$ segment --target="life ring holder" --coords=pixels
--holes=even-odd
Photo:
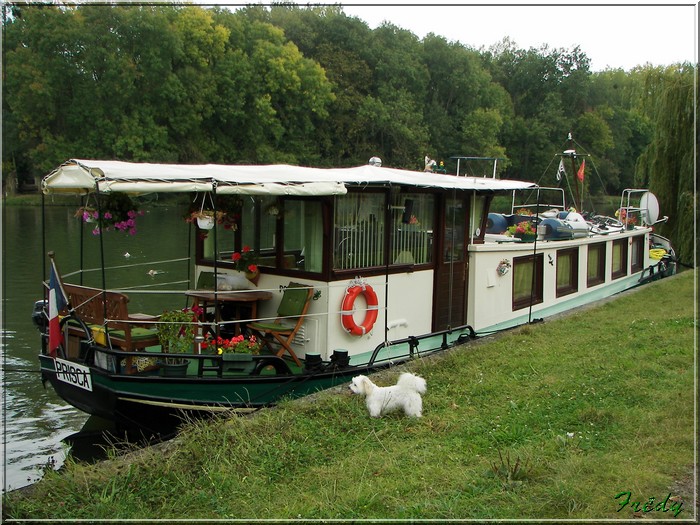
[[[344,328],[350,335],[359,336],[363,336],[371,331],[378,317],[378,301],[377,296],[372,287],[362,280],[356,279],[349,283],[344,296],[341,307],[341,322]],[[364,297],[367,304],[367,313],[362,323],[358,325],[355,321],[353,316],[354,310],[354,303],[356,299],[361,293]]]

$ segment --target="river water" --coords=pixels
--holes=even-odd
[[[42,242],[42,207],[7,207],[3,209],[2,351],[3,459],[3,490],[12,490],[35,482],[42,477],[44,467],[60,468],[71,448],[62,441],[82,429],[89,416],[64,403],[47,383],[46,389],[42,386],[37,355],[40,350],[39,334],[31,320],[34,301],[42,298],[42,272],[49,267],[43,251],[54,251],[59,270],[63,275],[80,270],[81,227],[84,233],[84,268],[100,268],[100,238],[92,236],[89,228],[74,217],[74,207],[46,206],[46,244]],[[174,208],[157,207],[137,219],[138,234],[132,236],[119,232],[106,232],[103,237],[106,266],[118,267],[107,273],[107,288],[145,287],[149,290],[160,288],[184,290],[189,269],[187,261],[172,262],[188,256],[188,226],[182,219],[182,212]],[[169,307],[159,295],[130,293],[130,311],[157,313]],[[99,271],[84,273],[84,285],[100,286],[102,275]]]

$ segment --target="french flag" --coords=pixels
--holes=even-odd
[[[56,358],[56,350],[63,342],[63,337],[60,326],[59,312],[67,306],[68,302],[67,297],[63,289],[54,259],[51,259],[51,266],[49,286],[48,311],[49,309],[49,355]]]

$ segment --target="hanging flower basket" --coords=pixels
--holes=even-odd
[[[215,224],[215,221],[213,215],[204,215],[196,218],[197,224],[200,229],[209,230],[213,228]]]
[[[201,204],[198,209],[191,208],[185,216],[185,222],[196,222],[198,227],[203,230],[209,230],[213,228],[215,224],[223,226],[223,228],[235,231],[237,228],[236,220],[237,216],[230,214],[225,210],[215,205],[210,193],[209,198],[210,204],[205,206],[207,197],[203,194]]]
[[[87,203],[76,210],[74,216],[86,223],[94,224],[92,235],[99,235],[106,231],[120,231],[132,235],[136,235],[136,219],[144,213],[138,210],[138,206],[131,200],[129,196],[121,193],[111,193],[106,195],[100,196],[99,206]]]

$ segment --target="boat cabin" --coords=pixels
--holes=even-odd
[[[502,180],[492,176],[467,176],[437,172],[413,172],[372,165],[343,169],[320,169],[291,166],[244,166],[147,164],[73,159],[46,176],[41,183],[44,194],[76,192],[87,196],[81,219],[102,221],[79,228],[80,236],[91,228],[100,246],[112,240],[103,230],[107,214],[100,203],[127,201],[127,196],[180,191],[193,203],[181,227],[190,229],[177,264],[186,264],[186,279],[135,286],[107,286],[106,269],[131,267],[123,258],[107,261],[101,248],[102,287],[83,286],[82,277],[97,268],[82,268],[83,254],[67,254],[81,265],[61,291],[59,274],[53,259],[44,300],[36,302],[33,318],[42,335],[41,371],[61,398],[83,411],[152,433],[179,425],[183,411],[193,414],[271,406],[284,397],[298,397],[347,382],[356,375],[370,373],[461,344],[474,337],[571,309],[674,271],[671,244],[651,231],[658,214],[654,196],[642,190],[629,190],[621,200],[619,218],[583,216],[544,197],[543,189],[529,182]],[[163,295],[167,309],[140,314],[129,301],[137,293]],[[526,205],[512,201],[508,214],[494,205],[523,191],[536,197]],[[158,261],[166,245],[156,244],[143,265]],[[110,214],[110,228],[129,228],[129,220],[117,220]],[[151,288],[171,284],[170,290]]]
[[[650,258],[651,232],[648,221],[632,227],[622,224],[593,233],[582,216],[540,198],[540,189],[534,183],[497,179],[495,173],[482,177],[406,171],[372,165],[343,169],[320,169],[291,166],[196,166],[140,164],[110,161],[73,160],[44,178],[44,192],[71,190],[108,193],[186,192],[195,195],[192,214],[200,219],[207,210],[216,220],[210,225],[192,221],[196,247],[189,289],[210,289],[216,301],[218,293],[265,291],[270,299],[255,302],[256,309],[227,318],[224,311],[217,311],[217,320],[235,325],[275,320],[285,290],[292,282],[314,288],[314,296],[291,343],[298,358],[313,354],[326,362],[335,350],[346,351],[352,360],[362,363],[377,345],[416,336],[469,326],[477,331],[496,330],[562,311],[633,286],[654,263]],[[490,213],[493,198],[527,190],[538,194],[536,205],[527,210],[514,202],[510,215]],[[245,270],[253,263],[257,272],[242,281],[239,270]],[[646,208],[634,208],[626,204],[641,219]],[[528,232],[515,231],[520,224],[529,224]]]

